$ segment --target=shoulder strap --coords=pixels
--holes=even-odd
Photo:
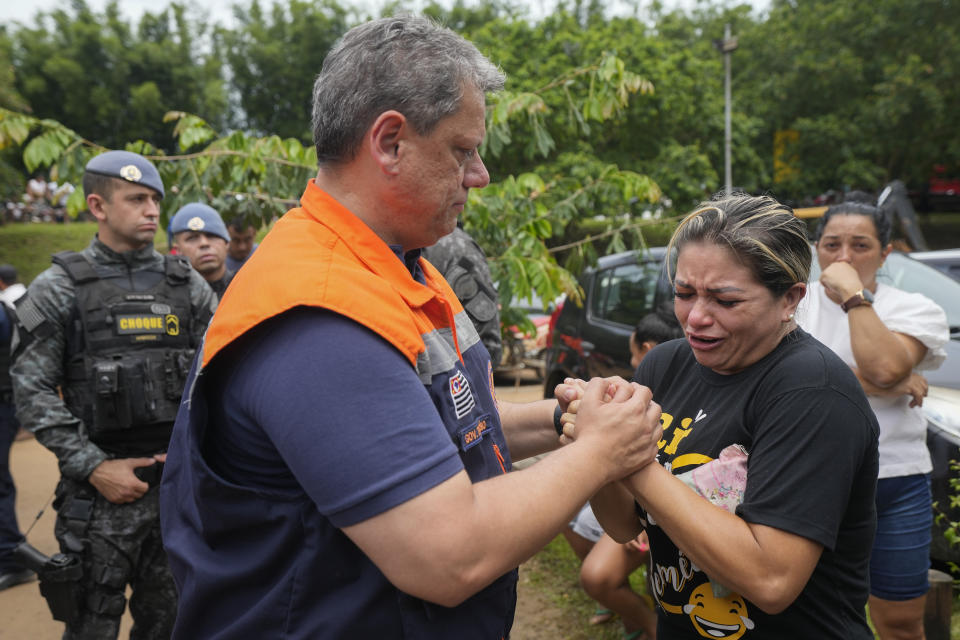
[[[62,267],[67,273],[75,284],[80,284],[99,279],[97,273],[83,255],[75,251],[65,250],[52,255],[52,262]]]
[[[165,264],[165,274],[168,283],[173,286],[178,286],[188,284],[190,280],[190,272],[192,268],[187,260],[184,256],[164,254]]]
[[[485,292],[492,300],[496,301],[498,297],[496,289],[491,286],[493,284],[486,278],[482,276],[481,267],[470,257],[463,255],[459,259],[456,265],[467,273],[475,275],[475,280],[479,288]],[[486,259],[481,256],[478,256],[479,259]]]

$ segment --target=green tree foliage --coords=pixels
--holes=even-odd
[[[605,160],[605,132],[618,129],[631,106],[649,100],[655,85],[623,60],[615,49],[590,44],[590,29],[602,23],[599,5],[593,1],[561,9],[535,25],[507,9],[501,17],[483,20],[466,20],[462,5],[446,13],[434,6],[430,10],[439,20],[464,26],[464,33],[479,49],[508,72],[507,89],[491,99],[485,143],[481,151],[492,177],[492,184],[480,192],[473,192],[465,227],[487,251],[503,304],[536,290],[543,300],[553,300],[561,291],[573,291],[572,274],[597,257],[594,242],[576,242],[585,234],[580,224],[589,218],[602,237],[603,251],[616,251],[643,245],[642,225],[634,221],[630,210],[634,202],[648,206],[661,198],[660,188],[650,177]],[[560,269],[553,258],[560,256],[566,269]]]
[[[13,42],[5,27],[0,27],[0,107],[21,111],[30,111],[29,105],[25,99],[20,95],[15,86],[15,70],[12,59]]]
[[[235,122],[240,128],[262,135],[277,135],[284,138],[297,138],[308,144],[312,138],[310,128],[311,114],[312,80],[317,74],[328,51],[334,43],[349,27],[347,9],[331,0],[319,2],[296,0],[273,4],[269,11],[265,11],[258,0],[253,0],[248,7],[234,5],[238,26],[234,31],[222,30],[232,77],[232,85],[238,96],[241,109],[235,116]]]
[[[633,3],[633,17],[610,17],[598,0],[556,0],[554,12],[534,21],[526,4],[510,0],[461,0],[429,4],[424,10],[471,39],[508,72],[511,98],[498,104],[512,119],[509,139],[494,126],[487,151],[497,156],[489,168],[495,181],[531,171],[547,178],[563,168],[558,158],[570,152],[654,178],[675,210],[682,211],[720,188],[723,162],[723,58],[712,45],[729,22],[741,45],[733,55],[733,184],[750,191],[797,199],[832,188],[876,188],[896,177],[915,185],[926,180],[934,164],[946,164],[951,175],[960,174],[959,108],[960,12],[954,0],[920,0],[909,4],[893,0],[775,0],[765,16],[747,6],[701,0],[688,10],[664,10],[662,3]],[[0,67],[7,54],[12,72],[0,68],[0,99],[6,107],[58,121],[107,147],[141,139],[171,154],[176,146],[161,115],[172,110],[198,114],[217,131],[239,130],[309,143],[310,80],[334,39],[365,16],[338,0],[240,0],[235,7],[236,27],[210,29],[200,17],[178,4],[128,25],[114,4],[98,15],[81,0],[74,0],[67,10],[53,11],[0,37]],[[597,121],[569,105],[596,88],[570,72],[600,63],[606,55],[641,80],[645,97]],[[789,173],[774,174],[774,137],[785,130],[793,135],[783,151]],[[405,1],[384,4],[383,14],[408,8]]]
[[[726,11],[712,5],[702,4],[689,14],[678,11],[666,13],[654,12],[651,17],[656,29],[645,41],[643,50],[637,51],[638,58],[655,61],[653,80],[659,86],[655,104],[638,115],[631,125],[634,130],[657,132],[657,139],[649,144],[650,150],[644,156],[643,164],[662,185],[680,211],[687,211],[697,202],[709,197],[721,188],[723,177],[724,133],[723,58],[714,45],[714,41],[723,38],[724,23],[753,24],[754,18],[746,4]],[[750,192],[759,192],[768,189],[771,172],[761,159],[759,150],[753,139],[761,122],[753,112],[753,102],[740,90],[741,64],[738,52],[733,54],[732,157],[734,186]]]
[[[788,150],[793,170],[787,179],[776,185],[777,191],[798,197],[833,187],[876,189],[895,177],[917,185],[930,177],[933,164],[947,164],[960,173],[960,81],[960,6],[951,0],[920,0],[908,3],[892,0],[775,0],[766,21],[744,27],[736,55],[739,93],[752,101],[752,110],[763,123],[752,140],[768,167],[772,165],[770,141],[777,130],[794,130],[799,134]]]
[[[24,26],[12,34],[12,61],[16,71],[14,87],[37,115],[56,120],[107,147],[118,147],[132,140],[148,140],[156,147],[172,150],[174,145],[169,129],[162,124],[162,116],[167,110],[178,109],[203,114],[219,126],[226,114],[226,86],[223,80],[219,41],[208,37],[211,33],[201,18],[191,18],[185,5],[173,4],[156,14],[145,13],[135,31],[121,16],[117,2],[109,3],[103,15],[94,13],[83,0],[73,0],[70,11],[59,9],[47,14],[39,13],[32,26]]]
[[[471,193],[468,225],[492,258],[504,301],[536,291],[546,301],[564,292],[576,293],[572,274],[558,266],[548,246],[567,224],[609,207],[609,202],[656,201],[661,194],[656,184],[647,177],[584,157],[566,161],[571,169],[568,175],[540,175],[529,173],[504,178],[499,185]],[[239,216],[265,224],[275,215],[292,206],[316,168],[315,149],[293,138],[251,136],[239,130],[222,136],[199,116],[172,110],[162,119],[175,124],[172,131],[183,153],[172,156],[141,140],[125,146],[154,160],[170,193],[163,206],[167,214],[188,201],[209,201],[230,220]],[[538,94],[507,92],[493,98],[487,114],[487,128],[503,140],[510,140],[514,121],[533,126],[535,138],[550,139],[546,124],[551,121],[547,104],[551,92],[566,91],[565,107],[576,112],[583,125],[618,116],[645,83],[613,56],[605,55],[593,64],[569,71]],[[23,145],[23,159],[29,170],[51,166],[61,178],[78,182],[87,160],[104,149],[58,122],[0,109],[0,146]],[[639,240],[638,226],[625,219],[610,222],[626,228],[610,233],[608,242],[615,248],[625,248],[624,239]],[[73,214],[84,206],[82,193],[78,189],[67,204]],[[564,77],[577,78],[584,91],[571,91]],[[505,150],[503,146],[489,153],[494,159]],[[535,151],[550,154],[550,144]],[[545,116],[541,119],[528,117],[531,111]],[[504,102],[519,106],[503,109]]]
[[[574,272],[596,253],[642,244],[636,220],[642,215],[677,215],[721,188],[723,159],[723,59],[713,45],[729,22],[741,45],[733,54],[733,182],[746,190],[793,200],[842,186],[876,189],[892,177],[921,182],[937,162],[960,174],[959,108],[960,13],[952,0],[919,0],[908,5],[894,0],[775,0],[767,15],[758,15],[747,6],[701,0],[689,11],[665,10],[662,4],[633,2],[632,17],[609,17],[598,0],[558,0],[555,12],[532,20],[525,4],[509,0],[459,1],[429,4],[424,10],[466,36],[509,74],[505,92],[491,100],[483,155],[495,184],[475,195],[465,221],[492,258],[506,290],[560,287],[565,277],[547,259],[555,255]],[[314,167],[309,144],[311,80],[335,38],[365,17],[336,0],[244,0],[236,5],[237,27],[212,29],[180,4],[142,18],[135,29],[122,19],[114,3],[101,16],[77,0],[67,9],[44,14],[31,25],[0,34],[0,65],[8,54],[13,73],[0,72],[0,99],[8,109],[0,126],[8,145],[24,143],[25,166],[53,166],[70,180],[96,147],[129,147],[155,156],[172,188],[168,205],[203,197],[231,215],[268,218],[295,200]],[[774,175],[774,137],[790,131],[782,158],[792,171]],[[403,0],[383,6],[383,14],[406,9]],[[584,234],[597,238],[597,243],[575,243]]]
[[[527,147],[510,148],[491,169],[496,180],[498,170],[511,175],[522,172],[555,173],[563,167],[553,162],[564,150],[587,154],[604,163],[651,176],[661,187],[674,208],[683,212],[718,190],[721,180],[715,167],[723,166],[723,60],[713,47],[710,38],[722,35],[723,21],[719,10],[709,8],[691,16],[681,12],[663,13],[656,7],[647,21],[636,18],[604,18],[595,5],[573,3],[535,23],[509,18],[486,22],[466,35],[510,74],[508,87],[538,94],[551,78],[561,78],[562,91],[552,92],[546,104],[552,114],[547,126],[558,153],[547,156],[533,152],[539,143],[530,127],[517,126],[515,138]],[[609,114],[600,126],[567,107],[569,94],[582,90],[580,78],[565,75],[604,55],[615,58],[640,81],[639,92],[649,95],[631,102],[616,114]],[[749,190],[759,190],[769,183],[769,173],[751,143],[761,122],[735,101],[734,130],[737,185]],[[611,203],[613,214],[623,213],[625,202]],[[747,19],[750,15],[747,6],[736,10]]]
[[[15,71],[12,61],[12,41],[5,28],[0,27],[0,108],[11,109],[18,111],[29,112],[29,105],[17,91],[15,87]],[[12,147],[6,148],[0,147],[0,200],[10,200],[17,199],[22,192],[23,182],[23,170],[17,149]]]

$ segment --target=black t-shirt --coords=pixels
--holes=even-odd
[[[874,497],[878,467],[878,425],[860,386],[850,369],[826,347],[799,329],[788,335],[771,353],[741,373],[723,376],[698,364],[687,342],[679,339],[656,347],[641,363],[635,379],[650,388],[663,411],[664,430],[658,461],[678,475],[713,459],[728,445],[741,444],[749,453],[746,491],[736,514],[748,522],[774,527],[819,542],[825,549],[809,581],[797,599],[782,613],[770,616],[736,593],[720,599],[714,596],[706,574],[697,568],[654,522],[646,523],[651,547],[652,584],[659,607],[658,637],[673,639],[723,638],[728,639],[873,639],[863,612],[868,596],[868,562],[876,525]]]

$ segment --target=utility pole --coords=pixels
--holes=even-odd
[[[737,38],[731,37],[730,23],[726,23],[724,29],[724,37],[722,41],[714,41],[714,45],[724,56],[725,81],[724,87],[725,107],[724,170],[725,176],[725,191],[728,196],[732,193],[732,180],[731,157],[732,135],[731,115],[732,111],[731,84],[731,54],[738,46]]]

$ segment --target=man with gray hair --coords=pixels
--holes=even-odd
[[[515,607],[517,566],[542,548],[599,487],[643,467],[655,457],[660,414],[648,391],[618,378],[588,383],[576,417],[576,440],[527,469],[510,474],[511,461],[556,449],[563,411],[577,391],[561,384],[556,399],[518,405],[495,401],[489,355],[450,286],[419,252],[453,230],[471,189],[485,187],[490,177],[477,152],[485,132],[485,94],[503,87],[504,76],[466,40],[422,17],[398,17],[376,20],[351,29],[328,54],[314,88],[314,133],[320,167],[297,207],[280,219],[233,281],[197,355],[172,438],[161,490],[163,538],[181,597],[174,637],[405,638],[503,638],[509,636]]]

